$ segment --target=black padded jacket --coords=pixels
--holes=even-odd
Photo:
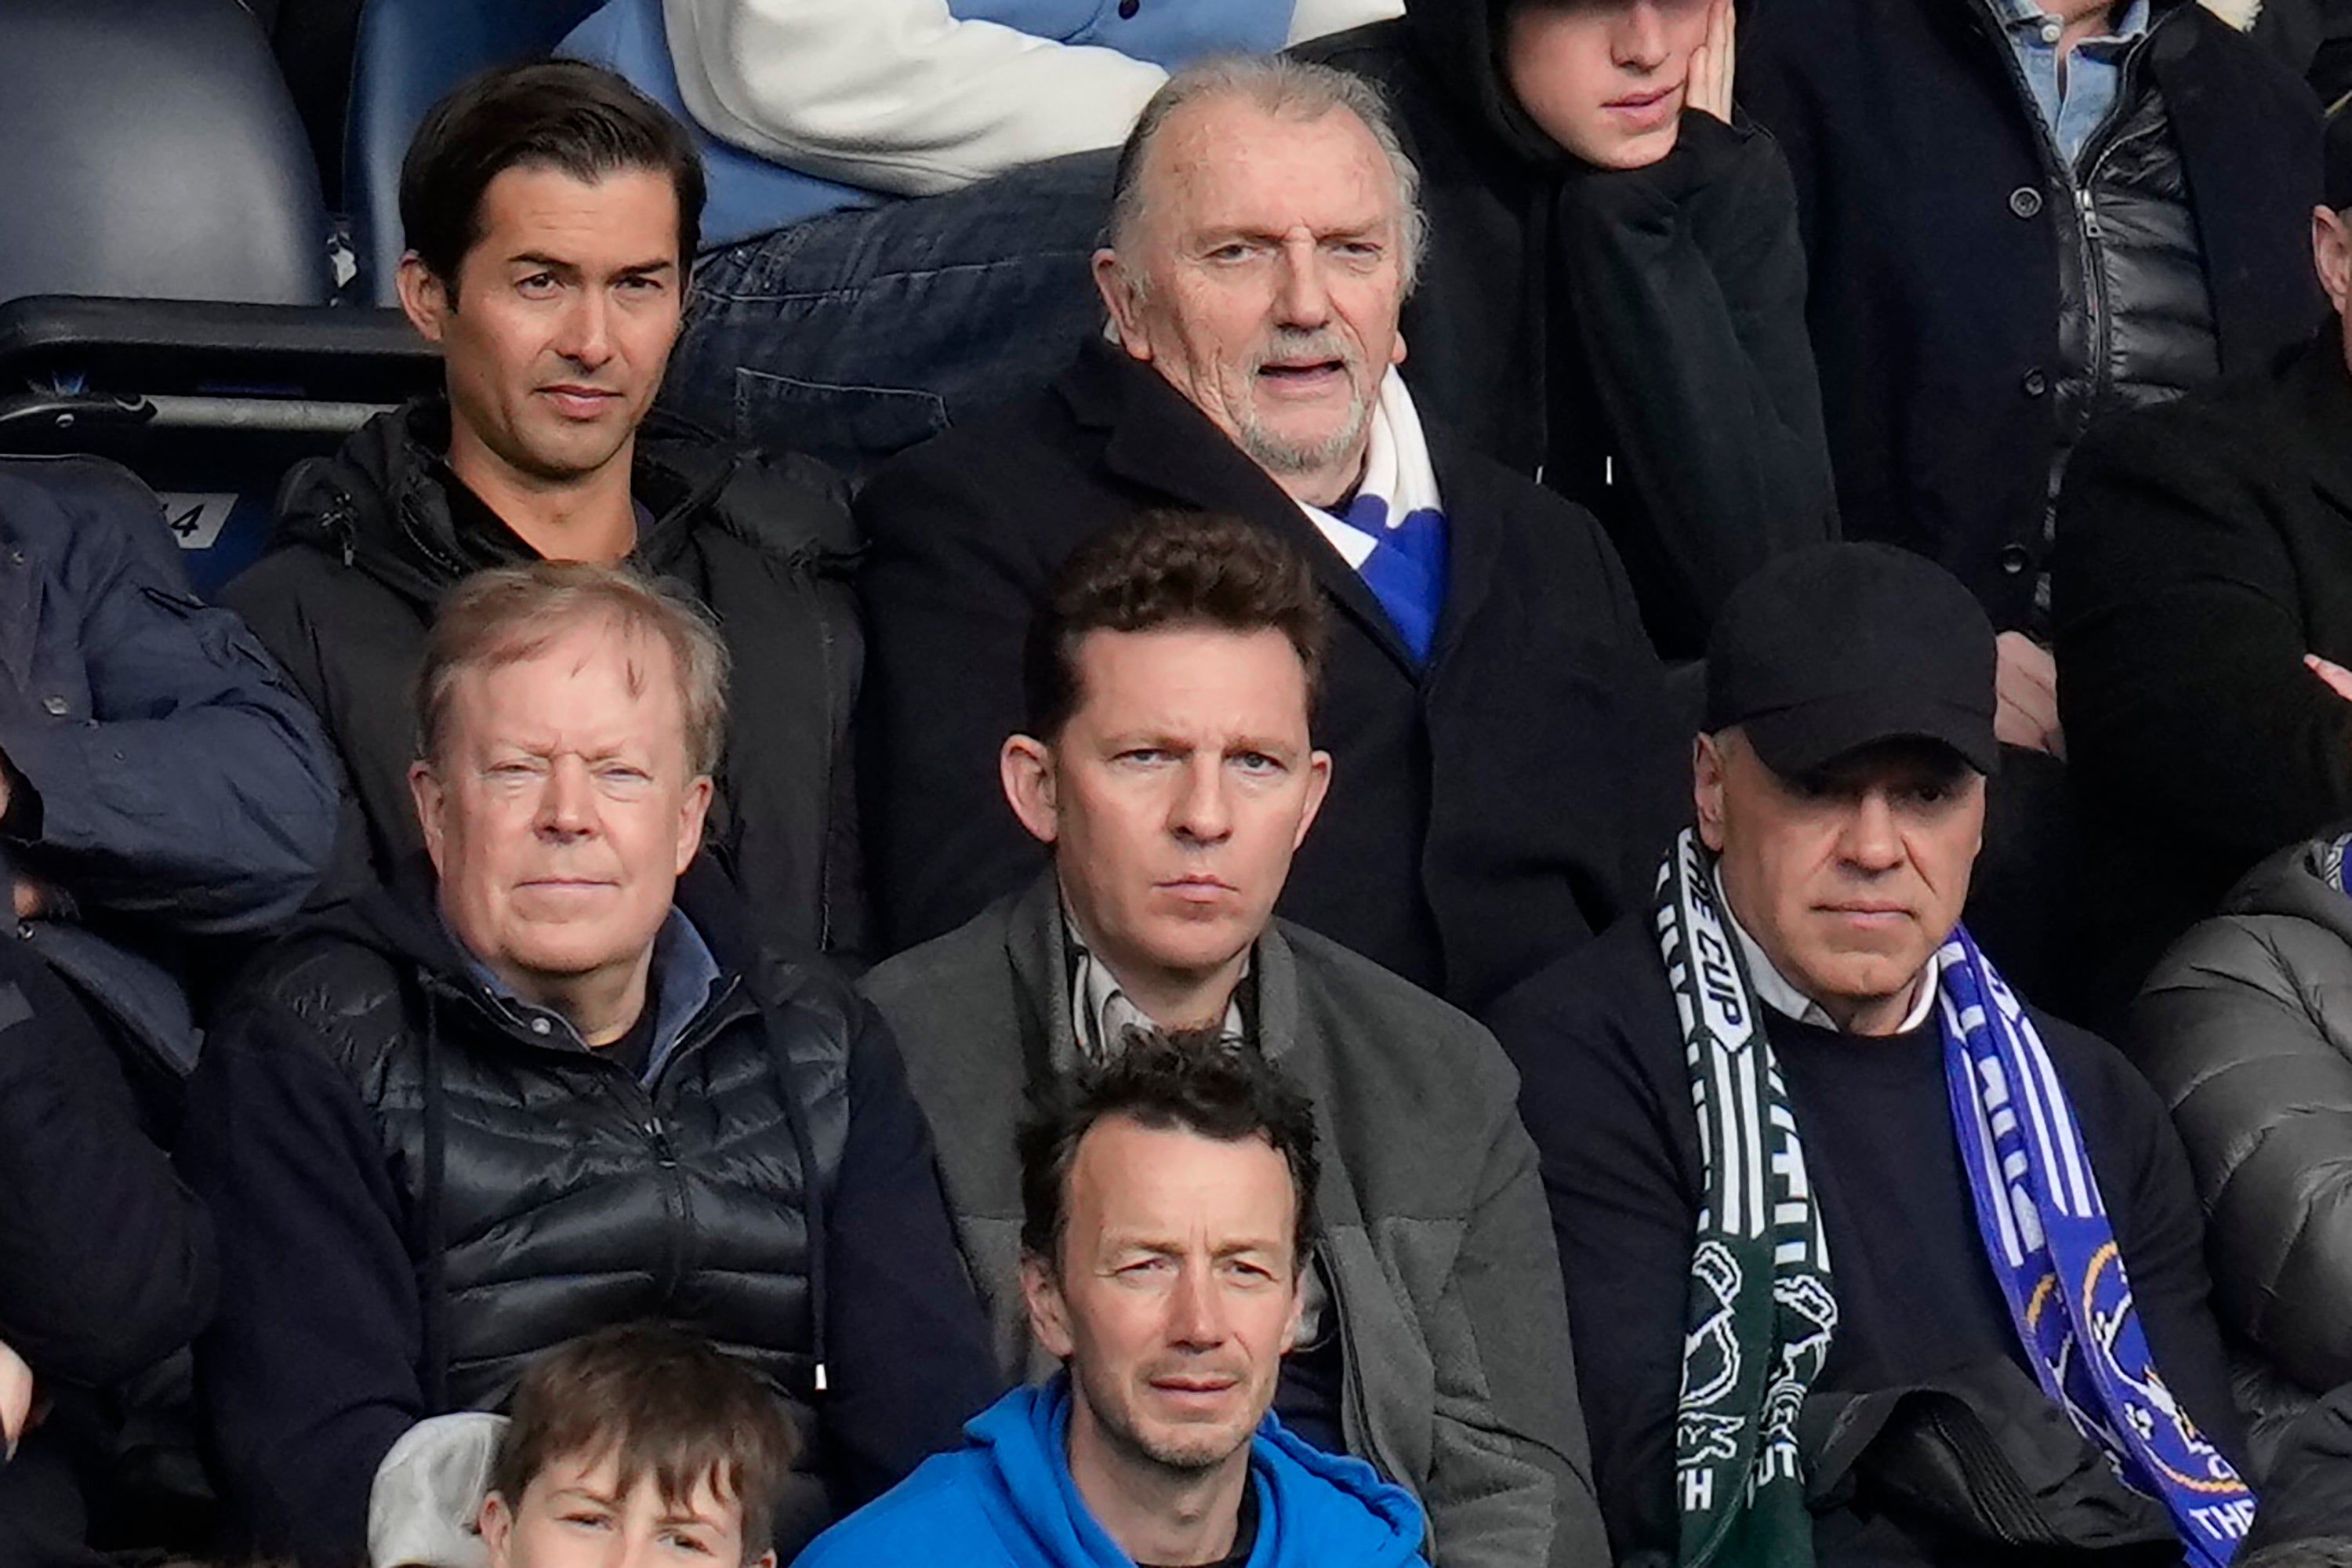
[[[860,1502],[957,1437],[960,1423],[995,1392],[984,1327],[955,1249],[927,1132],[884,1026],[829,967],[754,948],[721,879],[699,867],[681,904],[719,961],[722,977],[644,1084],[617,1062],[490,991],[415,888],[363,895],[264,961],[210,1039],[192,1085],[181,1164],[214,1212],[222,1258],[222,1309],[197,1352],[221,1479],[251,1545],[309,1563],[355,1559],[376,1464],[406,1426],[430,1414],[500,1405],[531,1356],[595,1327],[651,1317],[703,1335],[756,1364],[803,1413],[810,1472],[842,1503]],[[825,1516],[819,1493],[805,1485],[780,1513],[779,1529],[801,1538]]]
[[[2256,866],[2224,900],[2221,913],[2185,934],[2156,966],[2130,1011],[2127,1036],[2135,1058],[2173,1110],[2206,1211],[2216,1310],[2225,1328],[2254,1347],[2273,1377],[2246,1379],[2239,1395],[2259,1415],[2276,1416],[2352,1379],[2352,1201],[2347,1203],[2347,1171],[2352,1171],[2352,900],[2325,880],[2322,868],[2335,835],[2290,847]]]

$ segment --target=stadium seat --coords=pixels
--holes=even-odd
[[[0,5],[0,300],[58,293],[323,305],[331,299],[326,217],[300,125],[257,24],[231,0],[9,0]]]
[[[360,259],[362,287],[379,306],[394,304],[394,271],[403,248],[397,192],[400,165],[413,133],[431,104],[468,75],[488,67],[548,52],[593,10],[600,0],[367,0],[361,19],[344,156],[343,184]]]
[[[432,353],[395,312],[332,308],[326,216],[304,133],[257,24],[234,0],[0,0],[0,453],[87,452],[117,459],[163,494],[196,584],[212,588],[260,550],[277,483],[292,460],[329,448],[376,409],[438,381]]]

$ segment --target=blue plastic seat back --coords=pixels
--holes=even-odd
[[[328,234],[317,169],[289,94],[257,22],[234,0],[0,0],[0,300],[47,293],[316,305],[331,298]]]
[[[398,208],[399,171],[410,140],[428,108],[450,89],[481,68],[546,53],[600,4],[600,0],[367,0],[361,18],[345,146],[344,186],[365,289],[378,304],[395,304],[394,273],[404,247]]]

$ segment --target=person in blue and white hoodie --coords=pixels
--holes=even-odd
[[[1402,14],[1402,0],[606,0],[560,47],[614,68],[694,127],[710,184],[693,321],[674,361],[666,395],[685,413],[751,441],[789,431],[790,444],[855,473],[945,427],[950,418],[1042,387],[1102,320],[1087,269],[1108,205],[1115,151],[1171,69],[1213,52],[1273,50]]]
[[[1137,1030],[1126,1050],[1051,1088],[1021,1134],[1024,1289],[1034,1334],[1065,1363],[1061,1375],[1009,1394],[967,1426],[964,1447],[931,1458],[896,1489],[818,1539],[797,1568],[886,1568],[945,1562],[1004,1568],[1192,1564],[1233,1568],[1403,1568],[1423,1563],[1423,1517],[1412,1498],[1362,1460],[1318,1450],[1285,1428],[1271,1409],[1282,1359],[1297,1333],[1318,1167],[1313,1105],[1279,1068],[1210,1029],[1169,1035]]]

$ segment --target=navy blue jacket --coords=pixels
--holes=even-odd
[[[215,1259],[207,1216],[156,1145],[152,1112],[191,1059],[195,1037],[177,982],[153,961],[185,940],[253,936],[297,910],[332,846],[337,799],[331,762],[316,722],[237,618],[193,599],[156,498],[122,468],[90,458],[0,460],[0,761],[9,797],[0,822],[0,892],[18,875],[41,883],[51,913],[0,939],[0,1338],[30,1363],[53,1414],[0,1474],[0,1563],[78,1563],[86,1519],[81,1489],[110,1459],[121,1385],[188,1342],[213,1310]]]
[[[190,590],[154,497],[122,469],[89,459],[26,459],[0,463],[0,755],[5,755],[10,798],[0,829],[10,868],[62,891],[85,921],[156,935],[247,936],[267,933],[296,913],[332,848],[338,798],[333,764],[317,720],[235,614],[201,604]]]
[[[1982,0],[1755,0],[1744,5],[1737,50],[1739,101],[1779,142],[1795,178],[1811,281],[1808,310],[1844,533],[1892,542],[1933,555],[1973,588],[2000,627],[2034,626],[2034,585],[2048,565],[2042,534],[2053,461],[2074,437],[2061,408],[2062,321],[2082,317],[2063,289],[2062,249],[2077,243],[2076,199]],[[2126,93],[2158,91],[2182,164],[2208,288],[2222,374],[2256,368],[2310,331],[2323,308],[2309,258],[2310,211],[2319,196],[2319,116],[2310,90],[2270,56],[2191,0],[2155,0],[2155,22],[2126,66]]]

